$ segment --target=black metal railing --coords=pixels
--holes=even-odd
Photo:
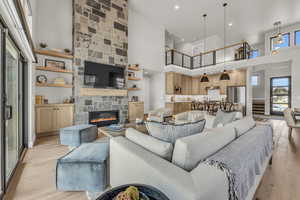
[[[226,62],[241,60],[248,59],[250,58],[251,50],[251,49],[250,45],[246,42],[241,42],[236,44],[235,44],[221,48],[202,53],[199,54],[194,56],[191,56],[181,52],[175,49],[173,49],[166,51],[166,65],[176,65],[185,68],[190,69],[194,69],[211,66],[224,62],[224,50],[225,52],[225,58]]]

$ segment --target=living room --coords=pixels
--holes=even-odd
[[[0,165],[1,184],[0,199],[76,199],[80,200],[147,199],[155,200],[204,199],[218,200],[229,199],[285,199],[296,200],[298,195],[299,169],[300,87],[299,73],[300,17],[297,11],[300,3],[289,0],[285,2],[237,1],[167,1],[163,2],[138,0],[5,0],[0,5],[1,96]]]

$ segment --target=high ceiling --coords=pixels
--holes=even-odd
[[[187,42],[191,42],[196,40],[203,39],[203,20],[202,16],[205,12],[208,15],[207,20],[207,35],[209,36],[214,35],[223,36],[223,9],[222,5],[224,1],[218,0],[130,0],[130,7],[135,10],[141,13],[152,21],[163,25],[168,31],[185,40]],[[228,0],[227,17],[228,38],[228,42],[235,42],[243,40],[248,40],[251,44],[258,43],[263,41],[263,33],[273,28],[273,23],[276,21],[282,21],[282,25],[289,25],[300,21],[300,0]],[[175,5],[179,5],[180,9],[176,10],[174,9]],[[232,23],[232,27],[228,25],[230,23]]]

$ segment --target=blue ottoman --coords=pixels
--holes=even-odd
[[[64,145],[73,146],[71,147],[76,147],[82,144],[83,143],[92,142],[96,139],[98,134],[97,127],[98,126],[92,125],[75,125],[77,126],[73,126],[60,129],[60,143]]]
[[[108,163],[109,143],[104,142],[100,143],[89,143],[83,144],[79,147],[75,149],[57,161],[56,174],[56,185],[57,189],[64,191],[80,191],[99,192],[104,191],[108,184],[108,169],[107,165]]]

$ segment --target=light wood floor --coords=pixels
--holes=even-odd
[[[22,172],[17,174],[19,175],[18,180],[7,199],[20,200],[87,200],[84,192],[60,192],[55,189],[55,173],[56,159],[64,155],[68,150],[66,147],[59,145],[57,137],[47,137],[49,138],[40,139],[34,148],[28,150],[22,165]],[[287,138],[288,129],[283,121],[271,121],[274,125],[275,133],[274,137],[275,141],[275,149],[273,157],[273,165],[269,167],[257,192],[255,199],[264,200],[300,200],[300,194],[300,130],[293,133],[293,141],[290,143]]]

